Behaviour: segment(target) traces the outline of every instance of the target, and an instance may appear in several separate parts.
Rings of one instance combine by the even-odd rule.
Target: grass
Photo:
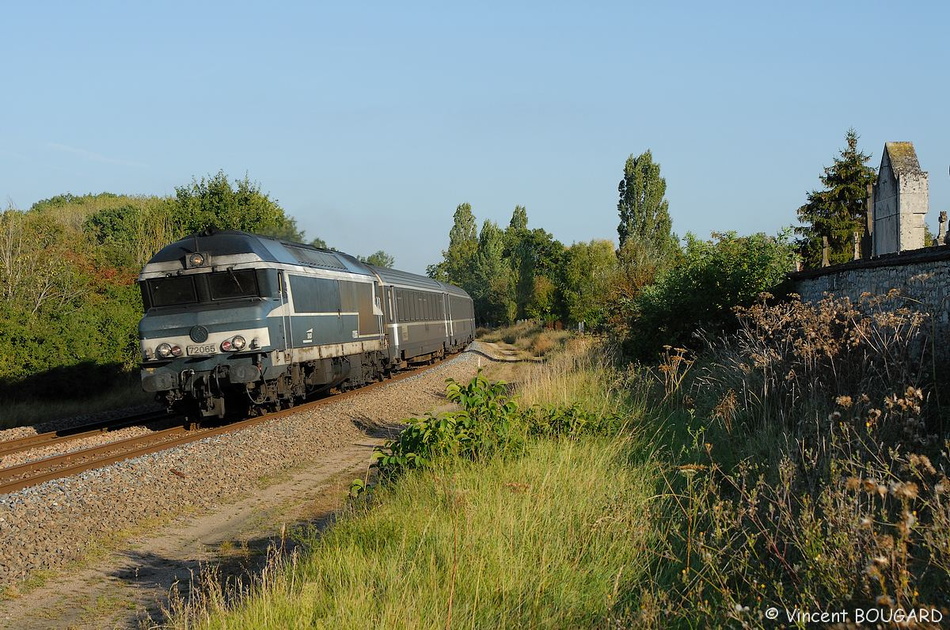
[[[16,599],[46,585],[52,579],[56,576],[56,572],[49,570],[37,570],[30,573],[28,578],[17,583],[6,586],[0,591],[0,599]]]
[[[305,627],[350,628],[377,627],[423,628],[440,627],[575,627],[595,624],[609,616],[620,588],[641,578],[651,544],[649,500],[653,473],[646,468],[632,469],[623,465],[623,442],[603,440],[561,442],[552,440],[535,443],[527,455],[515,461],[494,460],[486,464],[460,460],[448,461],[431,470],[409,474],[398,483],[378,491],[371,506],[355,509],[318,540],[315,533],[303,533],[303,542],[314,549],[229,614],[189,618],[209,628],[244,627],[267,628]]]
[[[562,350],[569,339],[573,338],[573,334],[567,330],[557,330],[546,328],[534,321],[524,321],[512,326],[491,330],[480,329],[479,340],[491,343],[502,343],[510,345],[531,356],[542,357]]]
[[[941,410],[926,393],[936,385],[926,367],[926,318],[910,311],[882,309],[881,299],[858,305],[830,300],[816,305],[759,305],[740,314],[744,324],[736,336],[712,341],[701,357],[670,347],[656,368],[613,369],[590,337],[568,337],[544,365],[526,367],[519,392],[521,406],[575,406],[594,414],[620,413],[626,422],[619,437],[531,438],[524,450],[472,460],[442,458],[432,468],[415,470],[379,488],[345,514],[325,535],[302,533],[304,555],[274,559],[257,583],[229,593],[211,580],[189,600],[179,600],[172,620],[180,627],[383,627],[418,628],[491,627],[775,627],[764,615],[767,609],[812,611],[939,608],[950,614],[950,454]],[[516,331],[493,331],[499,341],[531,345],[541,330],[523,323]]]
[[[793,301],[769,306],[761,304],[741,312],[742,326],[736,335],[712,341],[703,354],[687,365],[683,353],[672,348],[659,368],[666,386],[664,400],[673,418],[666,439],[671,455],[662,493],[669,529],[655,559],[657,582],[620,596],[634,614],[625,621],[640,628],[661,617],[668,627],[774,627],[762,616],[767,607],[804,611],[950,609],[950,501],[948,442],[942,429],[940,408],[928,394],[937,384],[928,368],[926,315],[902,307],[886,308],[887,295],[854,303],[830,298],[814,305]]]
[[[302,554],[275,555],[254,583],[223,585],[213,569],[201,577],[199,587],[173,601],[170,617],[177,627],[239,628],[332,627],[348,628],[569,627],[601,626],[627,614],[618,598],[650,581],[652,550],[661,538],[654,509],[659,467],[651,455],[652,444],[634,429],[641,420],[643,396],[630,374],[615,373],[598,359],[589,339],[567,342],[571,353],[525,375],[519,394],[521,406],[575,404],[588,411],[621,412],[627,419],[627,430],[615,437],[532,438],[523,449],[472,459],[442,457],[428,468],[411,471],[357,499],[323,534],[308,529],[295,534]]]

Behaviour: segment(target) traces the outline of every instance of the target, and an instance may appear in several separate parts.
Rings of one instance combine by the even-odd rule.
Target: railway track
[[[385,381],[315,400],[280,411],[211,428],[190,430],[184,426],[176,426],[139,436],[32,461],[0,469],[0,495],[56,479],[67,477],[129,459],[172,448],[207,438],[238,431],[248,427],[335,402],[422,373],[433,366],[422,366],[399,374]],[[93,425],[76,428],[78,432],[67,436],[46,434],[0,443],[0,448],[8,448],[2,454],[22,451],[54,443],[58,440],[72,440],[109,430],[108,428],[89,428]],[[144,420],[121,419],[128,426]],[[14,451],[13,443],[21,443]]]
[[[81,439],[136,425],[172,417],[163,410],[152,411],[139,413],[120,418],[99,421],[63,430],[48,432],[0,442],[0,458],[41,447],[60,445]]]

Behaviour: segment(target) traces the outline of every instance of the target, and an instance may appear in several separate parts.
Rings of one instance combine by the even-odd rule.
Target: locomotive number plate
[[[211,355],[216,353],[216,346],[213,344],[203,344],[199,345],[192,345],[186,346],[186,352],[188,356],[203,355]]]

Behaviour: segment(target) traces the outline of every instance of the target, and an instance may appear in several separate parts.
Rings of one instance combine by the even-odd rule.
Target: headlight
[[[175,357],[180,357],[182,354],[182,349],[181,347],[177,345],[173,345],[171,348],[171,354]]]
[[[172,354],[172,348],[170,344],[166,343],[163,343],[156,347],[156,355],[162,358],[169,358]]]
[[[222,351],[226,352],[239,351],[245,348],[247,342],[244,337],[240,335],[237,335],[229,339],[224,340],[221,344]]]

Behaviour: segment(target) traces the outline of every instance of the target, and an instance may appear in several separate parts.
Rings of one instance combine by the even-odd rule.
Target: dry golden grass
[[[822,611],[876,607],[887,611],[950,606],[950,480],[950,448],[935,405],[928,404],[928,392],[933,382],[926,353],[930,347],[926,314],[915,312],[891,295],[854,302],[829,298],[813,305],[794,301],[773,305],[760,304],[741,313],[743,325],[737,336],[715,341],[710,352],[700,357],[676,387],[685,395],[675,399],[681,454],[667,476],[666,496],[674,526],[662,551],[664,574],[657,584],[633,596],[643,617],[629,620],[632,625],[645,625],[649,618],[680,626],[762,627],[764,609]],[[674,350],[664,363],[669,374],[683,375],[684,360]]]
[[[539,358],[544,357],[553,352],[563,349],[568,340],[575,336],[571,331],[547,329],[534,322],[526,321],[507,327],[485,332],[479,337],[481,341],[511,346],[525,355]]]

